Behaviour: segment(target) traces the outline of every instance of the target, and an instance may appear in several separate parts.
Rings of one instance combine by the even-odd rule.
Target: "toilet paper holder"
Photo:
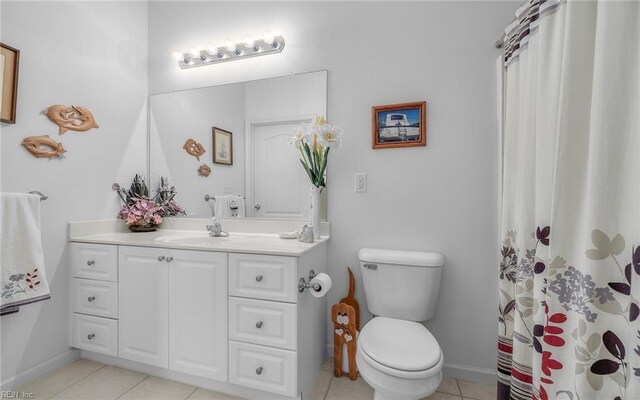
[[[303,277],[299,279],[298,286],[298,290],[301,294],[305,289],[312,289],[316,291],[320,291],[321,287],[319,283],[312,284],[311,281],[317,275],[313,269],[312,268],[309,272],[309,282],[306,282],[305,278]]]

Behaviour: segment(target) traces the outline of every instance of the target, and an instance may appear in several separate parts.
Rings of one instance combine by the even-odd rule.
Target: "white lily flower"
[[[317,115],[315,118],[314,122],[316,126],[322,126],[326,124],[326,120],[324,116],[322,115]]]
[[[341,137],[343,132],[342,128],[325,123],[325,124],[319,127],[318,132],[318,137],[319,143],[323,146],[330,148],[337,147],[341,147],[342,143]]]
[[[302,143],[308,135],[305,132],[305,128],[304,124],[303,124],[296,128],[296,130],[294,134],[290,139],[287,144],[290,145],[294,146],[299,149],[302,145]]]

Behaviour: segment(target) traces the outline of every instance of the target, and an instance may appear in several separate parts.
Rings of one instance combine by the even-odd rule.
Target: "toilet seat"
[[[444,361],[441,349],[433,335],[421,324],[416,322],[384,317],[376,317],[364,326],[358,338],[358,349],[364,361],[376,369],[393,376],[409,379],[418,379],[430,377],[440,372]]]

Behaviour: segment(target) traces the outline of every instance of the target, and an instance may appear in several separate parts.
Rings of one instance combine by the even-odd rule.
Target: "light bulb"
[[[196,50],[196,49],[192,47],[193,48],[189,48],[188,51],[189,55],[193,58],[200,58],[200,52]]]
[[[225,40],[225,46],[228,51],[237,54],[235,55],[239,55],[241,53],[232,39],[229,38]]]
[[[244,43],[246,46],[246,47],[250,48],[255,52],[259,50],[258,46],[256,46],[255,42],[252,37],[251,35],[245,35],[244,39]]]
[[[184,57],[183,53],[177,51],[173,53],[174,58],[178,61],[184,61]]]
[[[275,48],[276,47],[278,46],[276,42],[275,41],[275,37],[271,31],[265,31],[263,34],[263,40],[268,44]]]
[[[220,59],[224,57],[224,54],[221,52],[220,51],[216,45],[215,47],[212,43],[208,43],[206,46],[206,50],[209,54],[214,56]]]

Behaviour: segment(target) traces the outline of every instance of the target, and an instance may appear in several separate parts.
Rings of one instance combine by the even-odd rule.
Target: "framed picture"
[[[0,90],[1,94],[0,99],[0,121],[12,124],[16,122],[17,89],[18,83],[18,79],[19,59],[20,51],[4,44],[0,42]]]
[[[233,142],[232,133],[228,131],[215,127],[213,127],[213,162],[218,164],[233,165]]]
[[[379,106],[372,107],[372,149],[403,147],[426,146],[426,102],[414,102],[412,103],[407,103]]]

